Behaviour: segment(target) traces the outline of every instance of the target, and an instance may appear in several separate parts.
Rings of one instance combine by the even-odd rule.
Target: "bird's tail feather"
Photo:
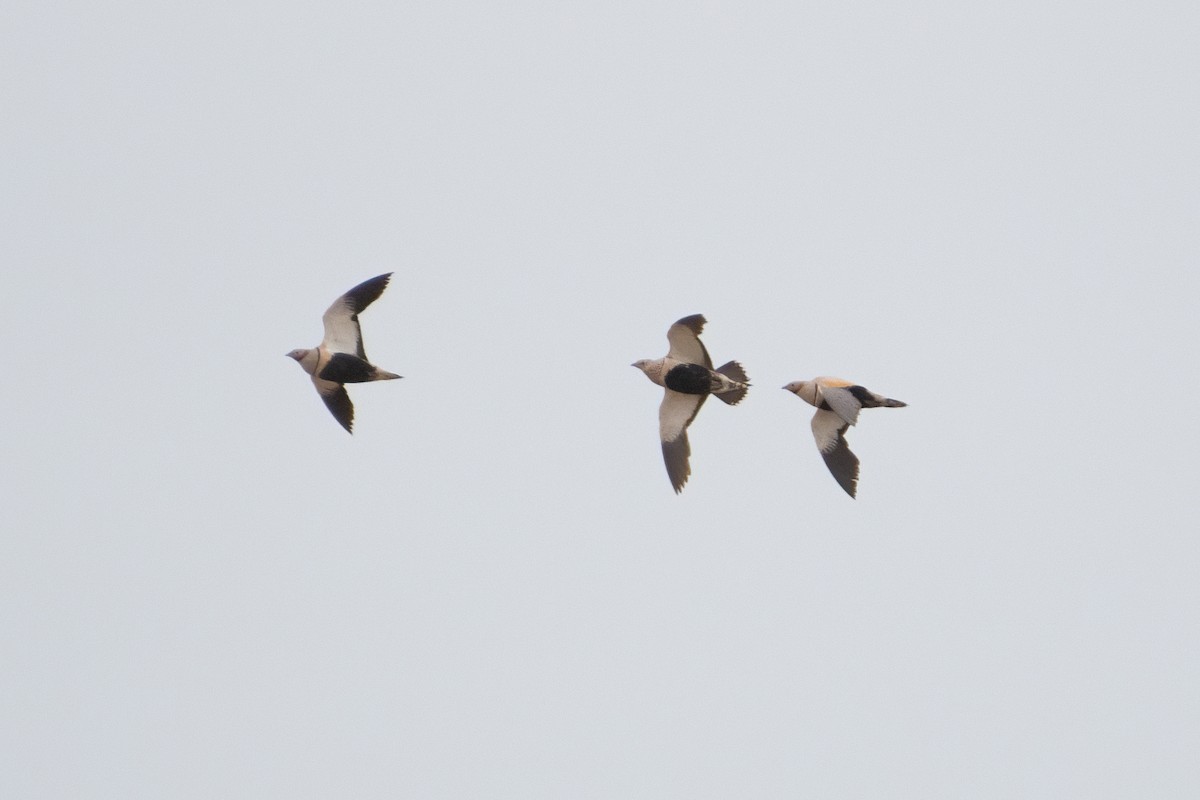
[[[749,387],[749,379],[740,363],[734,361],[730,361],[714,370],[718,373],[740,384],[738,387],[715,394],[719,399],[730,405],[737,405],[745,396]]]

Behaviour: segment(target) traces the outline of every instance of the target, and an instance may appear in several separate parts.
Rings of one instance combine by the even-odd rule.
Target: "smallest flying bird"
[[[358,315],[380,296],[387,286],[392,273],[387,273],[367,280],[349,290],[335,301],[323,314],[324,337],[319,346],[308,349],[295,349],[285,355],[293,359],[310,375],[314,385],[328,409],[347,432],[353,433],[354,408],[344,384],[396,379],[403,377],[381,369],[368,362],[364,347]]]
[[[906,407],[906,403],[872,392],[864,387],[839,378],[829,377],[817,377],[810,381],[795,381],[782,387],[818,409],[811,420],[812,431],[818,448],[829,470],[838,483],[851,497],[855,497],[859,471],[859,459],[850,451],[844,435],[850,425],[856,424],[859,412],[863,408],[888,407]]]
[[[690,474],[690,447],[686,431],[710,393],[714,394],[726,404],[735,405],[742,400],[749,388],[749,380],[742,366],[737,361],[731,361],[715,369],[706,348],[699,338],[707,319],[702,314],[693,314],[677,321],[668,329],[669,353],[663,358],[638,360],[631,365],[638,368],[654,383],[664,388],[664,396],[659,408],[660,438],[665,465],[674,490],[677,494],[681,492]]]

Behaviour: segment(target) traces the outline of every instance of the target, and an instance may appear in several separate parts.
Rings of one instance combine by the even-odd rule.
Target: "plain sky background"
[[[6,344],[0,435],[0,797],[14,798],[1104,798],[1200,796],[1200,544],[1197,508],[1200,162],[1200,12],[1189,2],[151,3],[12,3],[0,29],[0,319]],[[707,403],[691,430],[693,477],[681,497],[672,494],[656,439],[660,391],[629,363],[665,354],[669,323],[702,312],[714,360],[741,359],[754,384],[742,406]],[[393,285],[362,317],[369,355],[405,380],[352,388],[358,433],[345,435],[286,352],[321,340],[320,314],[344,289],[387,270]],[[816,374],[842,375],[911,405],[865,413],[849,440],[863,462],[858,501],[841,492],[813,448],[809,407],[778,387]]]

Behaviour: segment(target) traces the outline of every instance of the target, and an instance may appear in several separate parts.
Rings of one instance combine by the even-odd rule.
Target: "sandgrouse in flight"
[[[681,492],[690,474],[690,448],[687,436],[687,429],[710,393],[714,394],[726,404],[735,405],[744,397],[749,387],[749,380],[739,362],[731,361],[714,370],[711,359],[699,336],[706,321],[703,315],[695,314],[678,320],[668,329],[669,351],[665,358],[640,360],[631,364],[644,372],[651,381],[663,387],[665,392],[659,411],[660,438],[665,465],[675,493]]]
[[[839,484],[851,497],[855,497],[859,471],[859,459],[850,451],[844,435],[849,426],[855,424],[861,408],[890,407],[905,407],[906,403],[877,394],[843,379],[831,377],[817,377],[810,381],[796,381],[782,387],[818,409],[812,419],[811,426],[817,446],[829,470]]]
[[[395,379],[403,376],[382,370],[368,362],[364,349],[358,315],[380,296],[387,286],[392,272],[368,279],[342,295],[323,314],[324,338],[320,345],[314,348],[293,350],[286,355],[296,360],[310,376],[319,394],[334,417],[351,434],[355,409],[343,384]]]

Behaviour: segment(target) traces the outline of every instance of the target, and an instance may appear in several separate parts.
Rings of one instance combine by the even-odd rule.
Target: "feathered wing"
[[[660,408],[660,436],[664,461],[673,489],[677,494],[681,492],[690,474],[690,447],[687,436],[687,429],[703,404],[708,395],[692,395],[666,390]]]
[[[668,358],[687,363],[699,364],[711,369],[713,365],[710,357],[704,345],[698,337],[702,331],[706,321],[703,315],[696,314],[681,319],[672,324],[668,331],[669,349]]]
[[[844,435],[849,426],[839,415],[831,411],[818,410],[812,419],[811,426],[816,444],[829,470],[839,484],[851,497],[855,497],[859,471],[859,460],[850,450]]]
[[[344,386],[338,383],[324,380],[314,375],[312,378],[314,385],[326,406],[338,422],[348,433],[353,433],[352,429],[354,416],[354,408],[350,398]]]
[[[363,360],[367,359],[363,345],[358,315],[381,295],[387,286],[392,273],[386,273],[363,282],[339,297],[324,313],[323,320],[325,334],[322,344],[329,352],[354,354]]]
[[[826,403],[842,420],[851,425],[855,425],[862,406],[862,402],[848,388],[838,387],[821,387],[821,395]]]

